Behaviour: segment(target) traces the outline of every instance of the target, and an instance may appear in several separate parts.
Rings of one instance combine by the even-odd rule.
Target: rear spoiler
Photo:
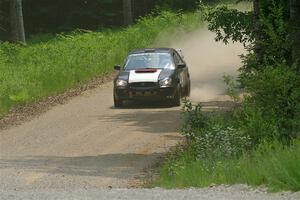
[[[180,49],[176,49],[176,50],[182,58],[183,59],[184,59],[184,55],[182,50]]]

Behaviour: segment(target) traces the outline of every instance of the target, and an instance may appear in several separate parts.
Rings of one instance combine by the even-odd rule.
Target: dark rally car
[[[128,56],[123,67],[117,65],[114,69],[120,71],[114,81],[114,101],[115,107],[121,107],[126,100],[150,100],[167,101],[175,106],[179,106],[182,97],[190,96],[190,91],[191,83],[188,68],[181,55],[181,51],[179,52],[171,48],[157,48],[153,49],[141,49],[131,52]]]

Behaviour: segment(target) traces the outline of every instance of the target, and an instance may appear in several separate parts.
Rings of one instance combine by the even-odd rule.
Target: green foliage
[[[162,187],[171,188],[202,187],[206,187],[212,184],[232,184],[241,183],[256,186],[265,185],[272,191],[288,190],[293,191],[300,191],[300,141],[294,141],[294,144],[288,148],[283,146],[279,143],[267,143],[261,144],[259,148],[238,158],[227,158],[220,160],[215,160],[208,158],[191,161],[191,150],[177,151],[176,155],[167,160],[161,172],[160,178],[155,184]]]
[[[202,106],[199,104],[195,106],[194,107],[190,101],[185,101],[184,103],[182,117],[183,120],[182,133],[187,139],[191,140],[195,140],[199,135],[204,134],[207,128],[209,127],[210,123],[209,118],[203,114],[202,110]]]
[[[288,4],[282,0],[273,0],[269,1],[260,1],[260,22],[261,28],[260,33],[262,40],[255,39],[255,25],[253,22],[253,11],[240,11],[236,9],[231,9],[226,6],[208,7],[204,7],[205,17],[209,24],[208,26],[210,30],[216,33],[216,41],[222,41],[226,44],[231,41],[236,42],[240,42],[246,46],[248,51],[248,55],[244,56],[244,65],[240,70],[244,78],[251,75],[252,70],[259,70],[263,68],[263,66],[284,63],[289,63],[291,52],[291,43],[289,39],[288,12]],[[258,63],[253,54],[255,44],[259,44],[261,46],[263,53],[263,63]]]
[[[282,0],[273,0],[269,1],[260,1],[260,29],[261,39],[254,38],[254,26],[251,19],[252,12],[242,12],[224,7],[209,8],[205,18],[209,21],[209,28],[217,34],[216,40],[222,40],[225,44],[230,40],[242,42],[247,48],[249,54],[242,56],[244,65],[240,69],[239,81],[244,88],[246,93],[249,94],[241,109],[241,114],[235,118],[240,122],[238,126],[242,127],[256,141],[278,139],[283,141],[287,141],[299,135],[299,91],[300,79],[297,70],[293,65],[291,61],[291,43],[289,42],[288,9],[288,4]],[[262,60],[258,61],[253,51],[255,45],[259,45],[262,50],[263,55]],[[226,79],[225,80],[229,86],[229,94],[234,97],[233,90],[230,80]]]
[[[214,115],[209,115],[204,113],[200,104],[193,106],[191,102],[186,101],[184,105],[182,114],[184,121],[182,129],[182,133],[190,142],[191,148],[193,148],[194,155],[195,159],[203,159],[208,158],[221,159],[231,157],[236,157],[246,150],[250,148],[252,144],[249,135],[245,135],[243,131],[235,128],[219,120],[215,120],[216,116]]]
[[[258,41],[263,49],[264,57],[263,64],[264,66],[273,65],[277,65],[280,63],[289,63],[291,56],[291,43],[289,39],[289,30],[288,19],[286,15],[288,4],[284,1],[279,1],[272,0],[270,4],[264,6],[267,8],[264,12],[262,12],[260,21],[262,25],[262,29],[263,39],[262,41]]]
[[[116,31],[108,30],[100,32],[85,32],[77,31],[72,34],[66,35],[59,35],[48,42],[42,42],[33,44],[26,47],[7,43],[1,43],[0,48],[0,115],[7,113],[9,109],[15,106],[38,101],[49,96],[62,92],[67,89],[87,81],[96,76],[102,76],[108,73],[111,73],[115,64],[121,64],[129,51],[138,48],[149,47],[154,43],[162,33],[169,34],[169,40],[179,32],[182,33],[188,26],[188,29],[197,28],[201,23],[198,13],[192,13],[183,15],[179,15],[169,12],[163,12],[157,17],[151,16],[140,19],[137,24],[124,30]]]
[[[160,177],[155,183],[156,186],[171,188],[202,187],[206,187],[212,184],[234,184],[238,183],[256,186],[265,185],[272,191],[287,190],[300,191],[300,141],[296,140],[290,141],[289,146],[284,145],[275,138],[278,134],[277,122],[267,121],[261,110],[256,110],[257,106],[251,107],[248,105],[241,109],[245,116],[240,115],[232,117],[229,121],[219,120],[214,120],[215,116],[206,114],[201,110],[201,106],[192,106],[188,101],[186,107],[184,115],[190,115],[188,123],[196,123],[188,129],[194,133],[193,140],[189,140],[185,146],[178,146],[174,153],[167,158],[161,170]],[[274,117],[270,117],[270,120],[277,119]],[[242,121],[237,121],[239,116]],[[198,127],[197,124],[203,124]]]
[[[298,74],[291,68],[284,65],[272,67],[270,66],[259,72],[254,75],[246,81],[246,89],[251,95],[244,103],[242,114],[236,118],[241,120],[240,126],[248,126],[254,121],[261,121],[257,123],[268,125],[265,131],[269,132],[268,136],[269,140],[272,134],[274,134],[273,140],[274,139],[287,141],[293,138],[300,136],[300,79]],[[256,131],[257,136],[261,134]],[[250,131],[254,131],[252,127]],[[260,138],[264,140],[264,137]]]
[[[217,34],[216,39],[218,41],[223,41],[226,45],[231,41],[243,43],[245,45],[250,42],[254,41],[253,33],[252,12],[243,12],[236,9],[231,9],[226,6],[208,7],[202,6],[201,10],[205,13],[205,19],[209,22],[208,27],[209,29]]]
[[[264,115],[262,110],[253,104],[249,103],[243,103],[242,107],[239,110],[235,111],[234,123],[237,124],[234,126],[237,126],[244,131],[245,135],[248,135],[252,140],[255,145],[259,144],[260,142],[267,141],[272,141],[277,138],[280,138],[280,133],[278,129],[277,122],[275,115],[272,115],[267,117]]]
[[[197,160],[207,159],[216,160],[221,160],[227,158],[232,158],[240,156],[241,154],[252,146],[251,138],[243,133],[244,132],[233,127],[221,125],[222,124],[214,124],[202,134],[197,137],[193,145],[195,145],[194,149],[195,149]]]

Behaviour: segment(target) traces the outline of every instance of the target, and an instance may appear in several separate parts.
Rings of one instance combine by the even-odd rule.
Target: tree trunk
[[[297,61],[298,59],[298,68],[300,71],[300,0],[290,0],[290,20],[292,28],[291,34],[292,44],[292,55],[293,61]]]
[[[262,37],[260,18],[260,1],[258,0],[253,0],[253,6],[254,12],[253,16],[254,20],[254,30],[255,44],[254,49],[258,63],[262,63],[263,57],[263,53],[261,45]]]
[[[123,0],[123,9],[124,25],[126,26],[131,25],[133,23],[133,19],[132,4],[132,0]]]
[[[24,44],[26,43],[25,36],[24,26],[23,17],[22,4],[22,0],[10,0],[10,16],[11,34],[11,40],[14,42],[20,42]]]

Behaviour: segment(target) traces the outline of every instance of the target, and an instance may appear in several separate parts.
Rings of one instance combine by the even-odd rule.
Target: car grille
[[[145,88],[154,87],[158,84],[154,82],[138,82],[136,83],[131,83],[130,86],[134,88]]]

